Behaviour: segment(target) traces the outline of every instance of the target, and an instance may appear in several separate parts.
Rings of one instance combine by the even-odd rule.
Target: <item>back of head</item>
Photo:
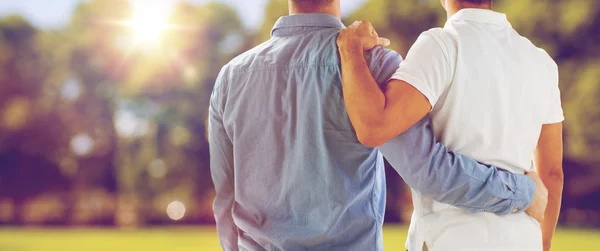
[[[313,6],[317,6],[327,4],[329,4],[333,2],[333,0],[291,0],[294,4],[299,5]]]
[[[491,6],[493,0],[456,0],[457,3],[462,6],[466,8],[481,6]]]
[[[300,12],[306,13],[315,12],[320,12],[320,10],[325,9],[329,7],[333,4],[335,0],[290,0],[290,6],[297,9]]]
[[[492,9],[492,6],[493,0],[440,0],[441,3],[444,8],[447,12],[448,16],[449,17],[453,15],[462,9],[474,8],[479,9]]]
[[[490,4],[494,1],[492,0],[457,0],[457,2],[462,3],[466,3],[479,5],[484,4]]]

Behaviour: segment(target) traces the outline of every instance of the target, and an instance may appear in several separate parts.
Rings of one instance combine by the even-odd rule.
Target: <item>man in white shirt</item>
[[[562,123],[564,119],[561,107],[557,65],[547,53],[516,32],[503,14],[491,10],[492,0],[441,0],[442,4],[447,11],[448,20],[443,28],[435,28],[421,34],[386,87],[382,91],[371,76],[363,56],[363,50],[389,42],[379,37],[368,22],[357,23],[340,33],[338,43],[342,64],[343,91],[348,113],[360,141],[364,144],[374,147],[381,145],[404,131],[429,113],[432,118],[436,136],[453,151],[465,154],[483,163],[506,167],[510,172],[525,173],[532,171],[533,166],[548,189],[548,206],[541,224],[523,212],[502,216],[486,213],[470,214],[465,211],[413,193],[414,211],[407,243],[408,251],[426,250],[463,251],[495,250],[512,251],[549,250],[558,218],[563,186],[562,159]],[[393,149],[379,149],[388,152],[393,155]]]

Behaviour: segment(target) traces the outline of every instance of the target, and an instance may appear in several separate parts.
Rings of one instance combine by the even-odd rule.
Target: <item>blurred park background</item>
[[[216,77],[221,67],[235,56],[269,38],[270,29],[279,17],[287,14],[287,0],[0,0],[0,250],[218,250],[211,206],[214,192],[210,176],[206,124],[208,101]],[[496,10],[506,12],[515,29],[548,52],[559,64],[563,106],[566,118],[564,126],[565,152],[565,187],[557,250],[600,250],[600,221],[600,21],[600,0],[496,0]],[[404,55],[420,33],[430,28],[443,25],[446,16],[438,0],[341,0],[345,24],[366,18],[371,21],[381,35],[392,39],[391,47]],[[388,168],[388,200],[386,214],[386,248],[400,251],[411,211],[410,193],[397,174]]]

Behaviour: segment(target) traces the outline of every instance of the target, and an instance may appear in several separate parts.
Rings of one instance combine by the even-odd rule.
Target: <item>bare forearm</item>
[[[564,176],[562,166],[563,159],[562,136],[562,123],[556,123],[554,124],[547,124],[543,125],[536,149],[534,152],[534,160],[535,168],[548,192],[548,201],[546,210],[541,225],[545,251],[550,249],[552,239],[558,220],[561,204],[562,194],[564,182]]]
[[[349,44],[345,45],[341,45],[339,49],[340,53],[342,69],[343,93],[344,99],[348,114],[354,127],[360,139],[369,134],[379,126],[383,124],[383,114],[385,106],[386,98],[384,94],[372,76],[369,68],[365,60],[361,44],[356,45]]]
[[[543,239],[544,243],[544,250],[550,250],[551,243],[558,220],[561,206],[562,195],[564,180],[562,170],[557,172],[547,173],[541,173],[540,176],[548,190],[548,203],[543,222],[541,223]]]

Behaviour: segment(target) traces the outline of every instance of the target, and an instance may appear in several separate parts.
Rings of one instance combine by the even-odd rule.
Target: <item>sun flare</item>
[[[159,43],[163,32],[168,26],[168,18],[171,13],[169,4],[169,1],[142,1],[133,1],[133,14],[131,19],[128,23],[134,33],[134,38],[137,43],[150,43],[155,44]]]

